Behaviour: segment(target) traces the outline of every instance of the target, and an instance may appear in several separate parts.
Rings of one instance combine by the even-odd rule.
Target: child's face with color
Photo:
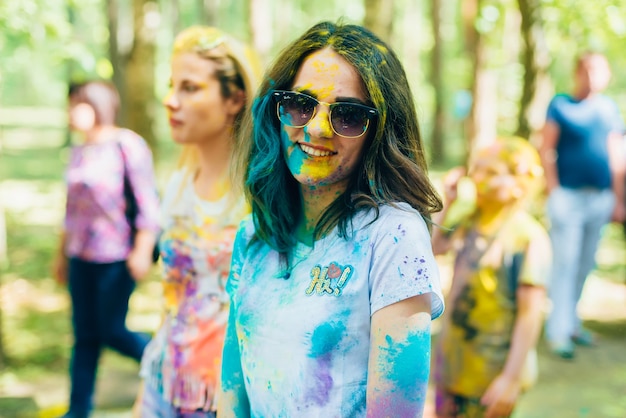
[[[524,192],[517,175],[511,171],[504,154],[499,147],[494,146],[480,152],[477,157],[469,174],[475,185],[476,189],[478,204],[490,203],[498,205],[511,203],[517,200],[523,196]]]
[[[347,138],[337,135],[330,126],[328,104],[339,102],[354,102],[365,104],[368,99],[360,76],[351,64],[331,49],[325,48],[312,54],[304,60],[293,82],[292,90],[305,93],[321,102],[317,107],[315,115],[305,127],[297,128],[283,125],[283,151],[289,170],[300,184],[310,186],[318,186],[339,185],[345,188],[350,178],[360,161],[362,152],[368,134],[368,130],[356,138]]]

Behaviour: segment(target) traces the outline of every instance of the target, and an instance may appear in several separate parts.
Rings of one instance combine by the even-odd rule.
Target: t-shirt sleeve
[[[549,104],[546,113],[546,121],[554,122],[555,123],[559,123],[559,118],[558,103],[560,99],[558,95],[553,98],[552,99]]]
[[[124,134],[121,138],[120,145],[123,149],[128,179],[131,188],[137,203],[138,211],[135,224],[138,229],[145,229],[157,232],[159,231],[159,201],[153,163],[152,153],[144,139],[130,131],[124,130]]]
[[[519,284],[547,287],[550,275],[552,260],[552,248],[548,233],[541,227],[531,228],[530,235],[526,249],[519,279]]]
[[[386,208],[375,224],[377,231],[374,235],[373,249],[369,280],[370,292],[370,304],[371,314],[386,306],[418,295],[431,293],[431,317],[435,319],[442,314],[444,307],[438,268],[432,250],[430,235],[424,220],[417,212]]]

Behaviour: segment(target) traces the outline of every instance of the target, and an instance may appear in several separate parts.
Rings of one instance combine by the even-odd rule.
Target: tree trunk
[[[126,58],[120,50],[118,43],[119,29],[119,10],[117,0],[108,0],[106,3],[106,9],[108,21],[109,39],[109,57],[113,70],[112,82],[114,83],[120,95],[120,107],[118,121],[120,124],[124,123],[123,116],[126,112],[126,101],[125,78],[124,73]]]
[[[8,262],[8,256],[6,234],[6,226],[4,208],[0,205],[0,290],[4,281],[3,278],[3,274],[6,268],[5,266]],[[5,367],[7,361],[3,335],[4,327],[2,307],[0,303],[0,370]]]
[[[251,44],[253,48],[257,53],[263,63],[266,63],[269,59],[273,42],[273,25],[271,0],[250,0],[249,11],[250,32],[252,37]]]
[[[443,139],[445,118],[443,101],[444,102],[443,69],[442,55],[443,43],[440,29],[441,27],[441,0],[431,0],[431,18],[433,27],[434,43],[431,58],[431,81],[434,91],[434,107],[433,124],[431,140],[431,153],[434,162],[439,163],[445,161],[445,152]]]
[[[365,15],[363,25],[377,35],[382,39],[388,43],[391,39],[393,26],[394,4],[393,0],[365,0]]]
[[[155,66],[155,51],[156,31],[158,27],[157,14],[158,3],[147,0],[133,0],[133,44],[124,69],[125,81],[125,98],[126,110],[123,116],[124,125],[141,135],[150,145],[154,149],[156,141],[153,129],[154,119],[154,110],[156,103],[154,94]]]
[[[544,120],[544,112],[550,98],[551,86],[548,74],[548,68],[550,60],[547,46],[544,39],[542,24],[540,0],[518,0],[519,9],[521,14],[521,34],[524,47],[521,59],[524,69],[523,89],[519,107],[518,124],[516,135],[529,139],[534,142],[533,136],[539,131]]]
[[[217,26],[218,16],[218,0],[197,0],[197,7],[202,17],[201,22],[206,25],[213,26]]]
[[[463,14],[467,41],[466,48],[473,61],[473,70],[471,84],[472,103],[470,113],[466,123],[467,153],[467,162],[471,158],[472,152],[475,148],[489,143],[497,137],[497,76],[495,71],[487,69],[488,55],[488,48],[484,35],[476,29],[475,22],[483,0],[473,0],[471,1],[463,1]]]

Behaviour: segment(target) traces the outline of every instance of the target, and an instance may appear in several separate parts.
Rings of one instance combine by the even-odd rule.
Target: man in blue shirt
[[[608,85],[611,74],[609,64],[605,56],[599,53],[589,52],[580,56],[576,62],[573,95],[557,94],[548,106],[546,123],[543,129],[543,141],[540,151],[547,181],[548,201],[547,208],[554,256],[549,294],[553,307],[546,324],[546,336],[553,352],[563,358],[574,358],[574,344],[593,345],[592,335],[582,327],[576,309],[587,276],[595,266],[595,255],[603,226],[611,220],[622,222],[626,216],[624,200],[624,160],[619,149],[623,130],[623,123],[615,101],[599,93]]]

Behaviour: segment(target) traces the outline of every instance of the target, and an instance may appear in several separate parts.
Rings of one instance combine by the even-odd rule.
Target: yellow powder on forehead
[[[180,33],[175,39],[173,47],[173,53],[192,52],[201,52],[213,49],[225,41],[225,34],[217,28],[211,27],[205,27],[195,26],[187,29]]]
[[[317,99],[322,101],[329,96],[334,90],[334,84],[325,87],[320,89],[313,89],[311,83],[308,83],[297,87],[297,91],[308,91],[314,95]]]

